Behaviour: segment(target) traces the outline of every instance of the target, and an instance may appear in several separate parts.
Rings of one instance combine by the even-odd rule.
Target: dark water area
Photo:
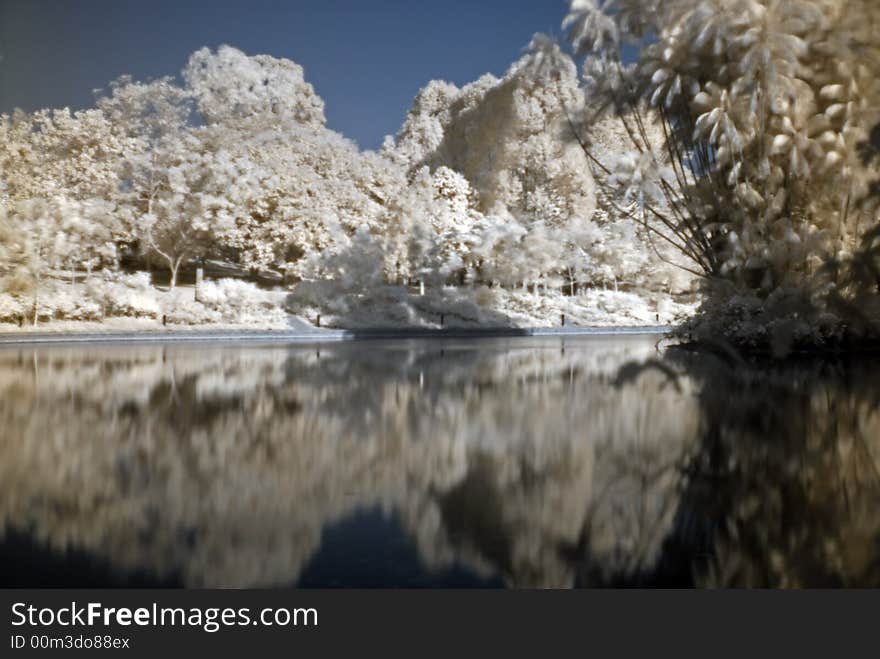
[[[871,357],[752,365],[730,356],[657,348],[655,336],[362,341],[322,345],[201,344],[59,346],[0,348],[0,587],[458,587],[880,587],[880,361]]]

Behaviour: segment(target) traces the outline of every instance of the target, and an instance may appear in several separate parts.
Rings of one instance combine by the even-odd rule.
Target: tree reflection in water
[[[870,364],[796,365],[759,370],[681,351],[655,352],[655,338],[364,342],[319,346],[141,346],[0,350],[0,517],[7,539],[25,537],[57,554],[71,549],[105,562],[121,573],[148,574],[190,586],[277,586],[295,583],[306,568],[319,563],[333,530],[361,515],[380,512],[413,550],[423,574],[469,573],[478,583],[498,581],[513,587],[570,587],[576,585],[878,585],[878,456],[877,369]],[[353,566],[366,556],[357,533],[346,534]]]
[[[706,537],[711,552],[701,563],[697,583],[708,586],[771,587],[859,587],[880,585],[880,373],[880,360],[862,357],[832,362],[806,359],[763,368],[735,365],[707,355],[672,352],[670,357],[700,385],[701,430],[699,443],[683,470],[681,507],[679,513],[679,541],[693,548],[695,537]]]

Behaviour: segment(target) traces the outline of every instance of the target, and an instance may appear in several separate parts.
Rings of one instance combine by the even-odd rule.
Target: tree
[[[0,177],[10,212],[22,221],[22,230],[34,230],[28,223],[46,217],[56,242],[64,241],[66,254],[52,261],[58,266],[91,272],[95,267],[115,265],[117,244],[125,239],[125,228],[117,211],[122,180],[121,164],[127,152],[136,146],[133,140],[119,133],[104,113],[94,109],[71,113],[67,108],[59,110],[41,110],[31,114],[17,112],[0,118]]]
[[[117,257],[116,242],[122,232],[115,206],[120,179],[118,170],[122,154],[133,143],[115,132],[109,120],[98,109],[71,113],[67,108],[59,110],[41,110],[31,114],[17,112],[0,118],[0,179],[3,185],[3,194],[5,247],[1,256],[8,290],[33,293],[32,319],[35,324],[39,316],[40,292],[45,279],[64,270],[75,279],[78,270],[88,273],[100,266],[115,266]]]
[[[258,178],[254,192],[239,205],[234,223],[224,228],[217,237],[245,266],[284,273],[290,278],[302,278],[311,257],[326,251],[338,252],[355,232],[364,227],[378,235],[380,218],[388,201],[405,182],[400,170],[376,154],[360,153],[355,145],[333,131],[286,122],[259,123],[255,121],[234,129],[207,127],[203,133],[211,133],[219,148],[254,163]]]
[[[94,200],[81,202],[60,196],[46,198],[38,197],[4,204],[1,233],[0,262],[4,264],[5,275],[16,280],[19,288],[23,285],[32,292],[32,323],[38,323],[41,285],[48,276],[58,274],[59,269],[91,271],[98,263],[115,264],[116,250],[106,217],[108,211],[106,205]]]
[[[193,54],[183,74],[205,124],[197,133],[210,148],[253,163],[249,191],[240,186],[229,197],[234,203],[233,217],[215,232],[216,240],[236,259],[249,268],[280,272],[291,278],[313,277],[316,256],[346,250],[349,241],[363,226],[378,235],[378,222],[390,197],[405,184],[401,169],[377,153],[361,153],[355,144],[325,127],[324,104],[304,78],[303,69],[292,61],[260,55],[250,56],[224,45],[215,52],[205,48]]]
[[[212,248],[213,237],[232,221],[233,214],[228,211],[235,203],[229,193],[242,179],[248,176],[251,165],[246,159],[237,160],[223,152],[202,151],[202,143],[196,135],[186,135],[177,142],[165,142],[157,162],[161,162],[168,168],[152,178],[153,191],[149,199],[147,212],[141,216],[137,231],[146,248],[153,251],[167,263],[171,277],[170,288],[175,288],[180,266],[191,258],[204,255]]]
[[[417,280],[422,284],[443,285],[455,273],[461,279],[466,271],[474,266],[471,252],[477,240],[476,227],[483,217],[473,209],[473,192],[465,177],[443,166],[432,173],[426,166],[414,173],[409,184],[392,199],[383,218],[381,231],[384,238],[385,268],[389,281],[402,282]]]
[[[136,145],[132,140],[118,133],[112,120],[99,110],[93,109],[72,113],[66,108],[55,110],[40,110],[31,114],[17,111],[10,115],[0,115],[0,167],[6,194],[12,199],[18,200],[62,194],[67,197],[80,200],[94,198],[113,199],[120,185],[119,167],[122,156]]]
[[[249,56],[237,49],[223,44],[214,52],[205,47],[192,54],[183,72],[183,78],[196,99],[199,112],[207,124],[228,124],[237,120],[262,119],[269,114],[279,119],[317,128],[325,126],[324,104],[311,85],[305,81],[303,68],[294,62],[265,55]]]
[[[878,41],[876,29],[880,16],[877,3],[822,0],[574,0],[565,23],[578,54],[587,55],[592,107],[611,107],[625,123],[634,148],[616,161],[596,163],[634,205],[631,214],[659,241],[668,243],[692,261],[706,282],[710,300],[728,300],[739,294],[765,301],[794,292],[812,306],[818,303],[817,291],[845,293],[840,269],[823,266],[847,260],[860,249],[866,230],[878,222],[869,187],[878,174],[859,156],[878,117]],[[662,125],[664,137],[659,148],[648,138],[645,119],[649,106]],[[633,43],[639,51],[639,63],[627,67],[621,60],[622,43]]]
[[[397,138],[387,140],[383,152],[393,160],[409,168],[409,179],[418,184],[419,169],[426,166],[437,173],[445,168],[462,176],[470,186],[470,210],[475,214],[474,231],[482,235],[478,251],[465,249],[458,255],[469,268],[489,283],[497,282],[510,287],[532,283],[573,291],[579,282],[587,286],[617,281],[658,289],[673,278],[672,268],[658,258],[646,235],[631,218],[607,205],[603,188],[597,187],[584,152],[569,135],[584,105],[575,62],[552,41],[538,35],[527,54],[513,65],[502,79],[487,75],[461,89],[443,81],[430,82],[419,94]],[[622,126],[606,120],[598,130],[600,140],[615,131],[626,136]],[[602,261],[606,265],[599,270],[588,265]],[[608,150],[620,149],[613,138]],[[632,237],[629,243],[616,237],[623,235]]]
[[[118,130],[134,143],[125,154],[121,168],[122,186],[122,214],[127,219],[130,239],[139,243],[142,251],[158,256],[166,262],[171,276],[170,287],[175,288],[180,265],[199,251],[210,232],[204,199],[211,175],[206,164],[210,159],[189,123],[191,100],[188,92],[176,86],[170,77],[147,83],[136,82],[125,76],[111,84],[111,94],[99,100],[98,106]]]

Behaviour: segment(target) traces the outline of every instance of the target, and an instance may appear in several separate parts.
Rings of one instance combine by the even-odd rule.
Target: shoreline
[[[366,340],[397,339],[462,339],[552,337],[588,337],[641,335],[662,336],[671,330],[672,326],[621,326],[616,327],[516,328],[448,328],[442,329],[418,328],[320,329],[218,329],[202,328],[194,329],[107,331],[70,331],[0,332],[0,346],[94,343],[250,342],[317,343]]]

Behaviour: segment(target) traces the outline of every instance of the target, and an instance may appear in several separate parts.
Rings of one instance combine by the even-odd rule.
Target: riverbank
[[[437,330],[446,329],[596,327],[633,327],[677,325],[696,311],[697,300],[684,296],[584,289],[572,296],[556,290],[528,291],[481,287],[475,288],[436,287],[421,292],[401,286],[382,286],[368,293],[343,295],[338,291],[309,282],[290,290],[281,288],[267,290],[247,281],[228,279],[203,282],[198,292],[192,285],[180,285],[171,291],[156,287],[144,273],[132,275],[95,274],[87,281],[52,279],[43,284],[38,297],[0,293],[0,333],[86,333],[162,331],[242,330],[311,332],[322,328],[357,331],[384,328]]]
[[[670,331],[671,327],[661,326],[626,327],[492,328],[381,328],[346,330],[301,327],[281,330],[247,328],[230,326],[222,328],[189,328],[129,330],[109,329],[102,331],[53,331],[48,328],[42,331],[15,330],[9,331],[0,330],[0,346],[43,344],[96,343],[214,342],[298,342],[313,343],[354,340],[449,338],[471,338],[560,337],[642,335],[663,335]]]

